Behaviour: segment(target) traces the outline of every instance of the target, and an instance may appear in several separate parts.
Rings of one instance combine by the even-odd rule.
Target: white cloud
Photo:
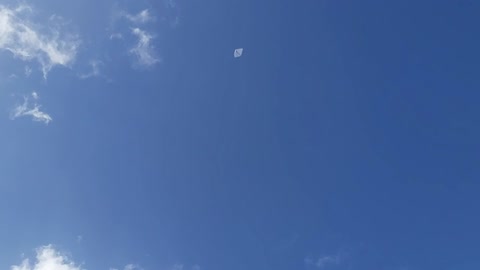
[[[183,264],[175,264],[172,268],[172,270],[183,270],[184,266]]]
[[[111,39],[109,40],[118,39],[123,39],[123,35],[120,33],[114,33],[112,34],[111,34],[109,38]]]
[[[167,14],[165,18],[168,22],[172,28],[176,28],[179,25],[180,21],[180,14],[179,16],[180,11],[178,6],[176,0],[164,0],[164,4],[166,11],[167,9]]]
[[[340,259],[340,255],[331,256],[333,255],[329,255],[327,256],[322,256],[315,259],[310,257],[305,258],[305,264],[309,266],[313,266],[320,269],[325,269],[330,266],[335,265],[339,265],[341,261]]]
[[[167,7],[170,8],[176,8],[177,6],[177,4],[175,0],[166,0],[165,2]]]
[[[340,259],[339,256],[323,256],[325,257],[319,257],[315,264],[318,268],[323,268],[327,265],[332,264],[338,264],[340,263]]]
[[[125,266],[124,266],[123,270],[143,270],[143,268],[136,264],[129,264]],[[119,270],[116,268],[110,267],[109,270]]]
[[[129,264],[125,266],[124,269],[125,270],[143,270],[143,268],[136,264]]]
[[[154,17],[151,16],[150,13],[148,9],[146,9],[142,11],[135,15],[127,14],[125,16],[127,19],[136,24],[141,24],[149,22],[154,21]]]
[[[47,245],[36,249],[36,255],[33,261],[28,258],[24,259],[24,254],[21,255],[22,261],[19,265],[11,265],[10,270],[84,270],[81,265],[77,264],[67,256],[63,253],[58,251],[51,245]],[[135,264],[128,264],[122,270],[144,270],[139,265]],[[116,268],[111,268],[108,270],[119,270]]]
[[[79,39],[75,36],[67,33],[63,33],[59,30],[61,25],[57,24],[48,26],[48,31],[40,31],[38,27],[28,19],[29,15],[32,11],[31,7],[27,5],[19,5],[17,8],[13,9],[0,5],[0,50],[9,51],[17,58],[27,61],[35,60],[39,62],[45,79],[49,71],[55,66],[69,66],[74,62],[79,44]]]
[[[125,270],[131,270],[142,269],[138,266],[139,265],[129,264],[125,266],[124,269]]]
[[[171,27],[175,28],[180,24],[180,20],[179,16],[175,16],[174,19],[172,19],[170,23]]]
[[[20,265],[15,265],[11,266],[11,270],[83,270],[78,266],[66,256],[58,252],[50,245],[36,249],[36,260],[33,265],[30,263],[29,259],[25,259]]]
[[[171,270],[182,270],[186,269],[197,270],[201,270],[201,267],[199,265],[195,264],[190,267],[191,266],[185,266],[185,265],[181,263],[177,263],[173,265],[168,269]]]
[[[103,64],[103,62],[97,60],[93,60],[89,62],[89,66],[91,67],[91,71],[88,73],[84,74],[80,74],[79,77],[82,79],[86,79],[92,77],[96,77],[100,76],[100,66],[104,65]]]
[[[24,117],[28,116],[32,117],[33,121],[42,122],[46,124],[47,124],[53,120],[50,115],[40,110],[41,106],[37,104],[37,103],[36,100],[33,104],[34,105],[30,105],[29,98],[25,96],[24,100],[24,104],[19,105],[13,110],[11,114],[11,118],[12,120],[20,117]],[[32,96],[35,100],[39,98],[37,93],[33,91]]]
[[[114,8],[113,14],[111,18],[111,26],[107,29],[110,31],[109,36],[110,40],[121,39],[127,39],[124,32],[117,29],[115,29],[115,25],[118,20],[125,20],[130,28],[130,33],[136,38],[136,43],[129,49],[129,53],[136,57],[136,61],[133,65],[134,67],[149,68],[160,62],[160,60],[152,43],[155,36],[152,32],[147,32],[144,28],[139,26],[148,23],[153,22],[157,19],[151,14],[151,10],[145,9],[136,14],[133,15],[128,12],[121,9],[120,10],[117,5]]]
[[[26,77],[30,77],[31,73],[32,73],[32,69],[28,66],[25,66],[25,75]]]
[[[133,54],[138,58],[138,64],[144,67],[150,67],[161,61],[156,57],[154,48],[151,44],[151,40],[153,39],[153,36],[146,32],[138,28],[133,28],[132,32],[138,39],[137,44],[129,51]]]

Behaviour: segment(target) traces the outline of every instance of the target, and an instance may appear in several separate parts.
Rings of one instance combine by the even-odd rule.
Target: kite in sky
[[[243,52],[243,48],[237,48],[239,49],[235,49],[234,53],[234,57],[237,58],[242,56]]]

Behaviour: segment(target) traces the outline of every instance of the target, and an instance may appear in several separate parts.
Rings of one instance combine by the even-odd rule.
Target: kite
[[[242,56],[243,52],[243,48],[237,48],[239,49],[235,49],[234,53],[234,57],[237,58]]]

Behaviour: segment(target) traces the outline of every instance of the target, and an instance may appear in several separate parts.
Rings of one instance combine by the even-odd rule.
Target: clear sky
[[[479,47],[480,3],[469,0],[405,1],[261,0],[130,0],[72,0],[12,1],[0,0],[0,270],[284,270],[467,270],[480,268],[480,204]],[[245,48],[242,56],[234,59],[235,48]]]

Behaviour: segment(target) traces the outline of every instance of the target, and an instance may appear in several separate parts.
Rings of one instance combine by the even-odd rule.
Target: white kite
[[[234,57],[237,58],[242,56],[243,52],[243,48],[237,48],[239,49],[235,49],[234,53]]]

